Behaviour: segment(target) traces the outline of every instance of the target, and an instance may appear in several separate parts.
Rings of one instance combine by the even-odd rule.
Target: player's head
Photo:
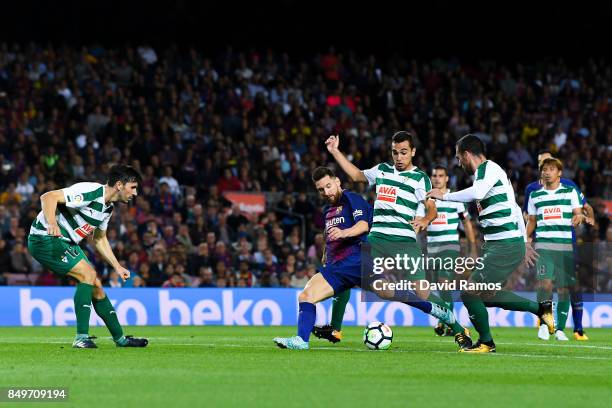
[[[340,180],[330,168],[326,167],[317,167],[312,174],[312,179],[315,184],[315,187],[321,198],[333,205],[338,201],[342,193],[341,184]]]
[[[394,134],[392,138],[392,155],[394,164],[397,170],[401,171],[409,169],[412,165],[412,160],[416,152],[413,137],[409,132],[403,131],[399,131]]]
[[[553,157],[552,152],[548,149],[543,149],[538,152],[538,158],[537,156],[538,162],[538,166],[540,166],[544,159],[551,158]]]
[[[473,173],[476,169],[478,165],[477,163],[477,159],[484,159],[486,151],[485,146],[482,140],[476,136],[471,134],[467,134],[458,140],[456,144],[456,157],[461,167],[468,173]]]
[[[108,172],[107,185],[115,190],[116,195],[114,201],[118,201],[127,202],[137,195],[137,189],[141,181],[141,177],[138,171],[132,167],[127,165],[113,165]]]
[[[548,186],[553,185],[559,182],[561,177],[563,165],[560,160],[552,157],[548,157],[541,161],[539,166],[542,180]]]
[[[431,181],[434,188],[441,189],[446,189],[448,184],[449,179],[448,175],[448,171],[446,167],[441,165],[436,165],[433,169],[431,175]]]

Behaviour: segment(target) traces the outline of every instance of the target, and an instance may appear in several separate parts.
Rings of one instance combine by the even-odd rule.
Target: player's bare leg
[[[279,348],[283,348],[304,350],[309,348],[309,337],[314,325],[316,318],[316,309],[315,304],[330,297],[334,294],[334,290],[321,273],[317,273],[310,279],[302,292],[298,296],[299,305],[298,328],[298,335],[287,338],[274,338],[273,340]]]

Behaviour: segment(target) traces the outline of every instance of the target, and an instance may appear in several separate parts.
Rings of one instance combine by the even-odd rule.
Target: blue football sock
[[[408,305],[416,308],[422,311],[427,314],[430,314],[432,310],[432,303],[428,301],[424,301],[420,300],[421,301],[411,301],[403,302]]]
[[[580,293],[571,293],[571,302],[574,331],[582,331],[583,329],[582,321],[583,315],[583,304]]]
[[[298,329],[298,334],[305,342],[309,342],[309,338],[312,330],[314,326],[316,318],[316,308],[314,304],[306,302],[299,302]]]

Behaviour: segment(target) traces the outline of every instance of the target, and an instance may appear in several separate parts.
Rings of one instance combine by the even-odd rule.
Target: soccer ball
[[[363,341],[366,346],[370,349],[375,350],[386,350],[390,348],[392,342],[393,336],[391,328],[385,324],[381,322],[376,321],[368,324],[363,333]]]

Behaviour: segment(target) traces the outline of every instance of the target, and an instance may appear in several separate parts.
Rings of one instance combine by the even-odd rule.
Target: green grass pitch
[[[609,406],[612,396],[612,329],[589,329],[589,342],[539,342],[534,328],[494,328],[498,354],[468,355],[457,353],[452,338],[436,338],[431,328],[394,328],[394,343],[389,351],[369,351],[361,342],[361,327],[345,327],[345,341],[335,345],[313,337],[310,351],[277,350],[272,341],[273,336],[293,335],[294,327],[131,327],[125,332],[150,338],[149,348],[141,349],[117,349],[104,328],[93,328],[91,334],[99,336],[96,350],[71,349],[73,327],[35,328],[0,328],[0,387],[69,387],[69,402],[60,403],[18,403],[18,407],[162,407],[166,408],[203,406],[346,407],[486,407]],[[0,408],[17,404],[0,403]]]

